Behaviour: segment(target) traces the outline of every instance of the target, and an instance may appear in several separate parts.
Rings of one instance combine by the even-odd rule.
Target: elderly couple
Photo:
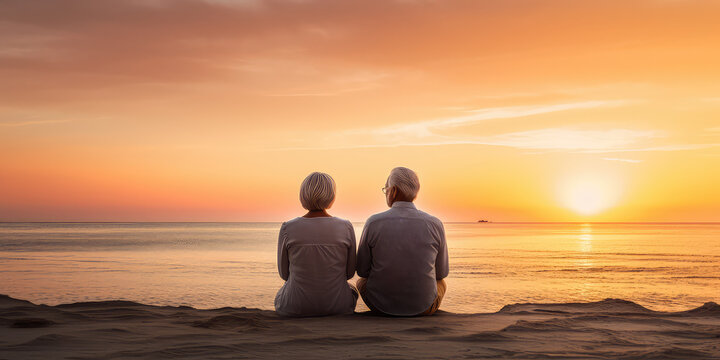
[[[383,189],[389,210],[373,215],[366,221],[356,255],[355,231],[349,221],[329,215],[327,211],[335,201],[335,182],[328,174],[315,172],[306,177],[300,188],[300,202],[309,213],[281,224],[278,244],[278,267],[281,278],[286,281],[275,297],[275,308],[278,314],[285,316],[316,316],[354,313],[359,294],[372,312],[392,316],[432,315],[438,308],[447,289],[443,279],[448,275],[448,254],[442,221],[416,208],[413,203],[419,189],[419,179],[411,169],[398,167],[392,170]],[[357,272],[360,277],[355,286],[347,282]]]

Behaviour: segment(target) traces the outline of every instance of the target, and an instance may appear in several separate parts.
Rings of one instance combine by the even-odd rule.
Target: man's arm
[[[347,279],[351,279],[354,275],[356,270],[356,241],[355,232],[353,227],[351,223],[349,223],[349,230],[350,234],[349,235],[351,242],[350,246],[348,247],[347,264]]]
[[[372,257],[371,251],[368,240],[368,226],[369,222],[366,222],[361,237],[357,254],[357,272],[358,276],[366,278],[369,277],[371,269]]]
[[[289,277],[289,258],[287,250],[286,243],[285,223],[283,223],[279,232],[278,244],[277,257],[278,270],[279,274],[282,279],[287,281]]]
[[[438,231],[440,244],[435,264],[436,274],[436,279],[440,280],[448,276],[449,272],[449,265],[448,263],[449,259],[446,240],[445,235],[444,227],[441,221],[439,223]]]

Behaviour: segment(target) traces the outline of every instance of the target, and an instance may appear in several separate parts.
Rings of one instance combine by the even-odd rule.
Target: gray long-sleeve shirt
[[[417,315],[427,310],[437,297],[437,280],[447,277],[449,271],[447,246],[442,222],[437,218],[417,209],[412,202],[397,201],[387,211],[371,216],[366,222],[360,241],[357,257],[357,272],[359,276],[368,278],[364,296],[379,310],[386,314],[404,316]]]
[[[321,217],[311,218],[299,217],[281,224],[278,242],[278,269],[280,276],[286,281],[275,297],[275,307],[278,314],[286,316],[312,316],[353,313],[357,301],[347,280],[354,276],[356,264],[356,242],[354,229],[349,221],[335,217]]]

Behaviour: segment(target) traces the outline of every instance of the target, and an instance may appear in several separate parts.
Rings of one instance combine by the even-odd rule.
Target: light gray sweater
[[[349,221],[335,217],[321,217],[311,218],[299,217],[281,224],[278,242],[278,269],[280,276],[286,281],[275,297],[275,308],[277,313],[284,316],[315,316],[353,313],[357,301],[347,280],[354,276],[356,264],[356,242],[354,229]]]

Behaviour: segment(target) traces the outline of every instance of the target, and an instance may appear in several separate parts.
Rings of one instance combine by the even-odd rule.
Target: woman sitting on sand
[[[326,173],[312,172],[302,183],[300,190],[300,202],[309,213],[281,224],[278,244],[278,268],[281,278],[286,281],[277,294],[275,300],[275,308],[277,313],[284,316],[314,316],[344,314],[353,314],[358,298],[358,291],[346,281],[354,276],[356,263],[356,242],[354,229],[349,221],[329,215],[326,210],[331,207],[335,199],[335,181]]]

